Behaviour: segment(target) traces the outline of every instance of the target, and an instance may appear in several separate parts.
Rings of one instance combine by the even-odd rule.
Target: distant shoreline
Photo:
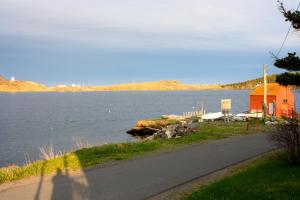
[[[85,92],[108,91],[176,91],[199,90],[217,90],[224,89],[221,85],[217,84],[203,84],[199,85],[193,84],[185,84],[179,81],[173,80],[166,80],[150,82],[132,83],[117,84],[108,86],[90,86],[68,85],[59,85],[55,87],[49,87],[45,85],[39,83],[28,81],[15,81],[5,80],[3,77],[0,81],[0,92],[60,92]]]
[[[249,90],[253,89],[258,85],[262,83],[262,78],[255,79],[237,83],[225,84],[186,84],[176,80],[165,80],[148,82],[130,83],[117,84],[113,85],[105,86],[83,86],[72,84],[74,85],[58,85],[54,87],[49,87],[40,83],[30,81],[12,80],[6,80],[4,77],[0,76],[0,93],[7,93],[30,92],[92,92],[115,91],[192,91],[215,90]],[[268,75],[268,82],[271,83],[276,81],[276,75]]]
[[[73,90],[75,91],[67,90],[66,91],[60,90],[49,90],[37,91],[23,90],[13,91],[15,90],[9,91],[1,91],[0,89],[0,94],[3,93],[80,93],[99,92],[160,92],[185,91],[204,91],[213,90],[217,91],[218,90],[222,91],[227,90],[252,90],[248,88],[239,89],[227,88],[218,88],[212,89],[214,88],[210,88],[208,89],[179,89],[161,90]]]

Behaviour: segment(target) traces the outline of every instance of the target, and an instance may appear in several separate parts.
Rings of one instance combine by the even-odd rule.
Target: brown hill
[[[62,88],[60,87],[55,87],[49,88],[50,91],[59,92],[82,92],[91,91],[95,91],[96,90],[92,90],[90,87],[77,87],[67,86]]]
[[[2,76],[0,76],[0,92],[36,92],[47,91],[49,90],[48,87],[42,84],[34,82],[28,81],[11,81],[7,80]]]
[[[123,91],[130,90],[142,91],[161,90],[195,90],[216,89],[221,89],[221,86],[216,84],[214,85],[197,85],[185,84],[179,81],[173,80],[163,80],[161,81],[152,82],[132,83],[120,84],[108,86],[97,86],[91,87],[91,90],[98,91],[118,91],[125,90]]]
[[[2,76],[0,74],[0,92],[42,92],[46,91],[63,92],[70,92],[93,91],[150,91],[159,90],[163,91],[172,90],[201,90],[224,89],[253,89],[257,85],[263,81],[262,78],[259,78],[238,83],[226,84],[222,85],[216,84],[185,84],[179,81],[173,80],[166,80],[150,82],[132,83],[117,84],[108,86],[100,86],[78,87],[67,86],[61,87],[54,87],[50,88],[42,84],[34,82],[28,81],[11,81],[7,80]],[[269,75],[268,78],[268,82],[275,82],[276,75]]]
[[[1,75],[0,80],[0,92],[43,92],[47,91],[66,92],[70,92],[93,91],[127,91],[125,90],[140,91],[163,90],[163,91],[170,90],[194,90],[217,89],[221,89],[221,86],[216,84],[214,85],[199,85],[185,84],[179,81],[173,80],[167,80],[152,82],[130,83],[112,85],[110,86],[102,86],[80,87],[73,87],[69,86],[61,87],[54,87],[50,88],[42,84],[34,82],[28,81],[13,81],[5,80]]]

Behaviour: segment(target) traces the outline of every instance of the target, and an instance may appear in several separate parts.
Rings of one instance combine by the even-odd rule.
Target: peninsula
[[[262,82],[262,78],[259,78],[242,82],[229,84],[186,84],[176,80],[165,80],[149,82],[133,83],[128,83],[118,84],[106,86],[96,86],[64,85],[60,85],[53,87],[49,87],[43,84],[35,82],[30,81],[14,80],[8,80],[0,75],[0,92],[64,92],[101,91],[163,91],[196,90],[210,90],[233,89],[252,89],[256,86]],[[275,82],[276,75],[268,75],[269,82]]]

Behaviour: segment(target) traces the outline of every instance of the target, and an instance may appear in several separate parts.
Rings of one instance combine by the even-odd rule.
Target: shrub
[[[299,117],[295,117],[291,118],[285,118],[285,121],[276,125],[276,128],[274,132],[270,134],[269,139],[272,141],[274,141],[277,147],[285,149],[287,153],[289,160],[292,164],[300,164],[300,122]]]

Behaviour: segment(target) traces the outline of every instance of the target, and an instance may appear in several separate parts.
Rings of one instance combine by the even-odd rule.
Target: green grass
[[[246,130],[246,122],[232,122],[228,123],[220,122],[208,122],[206,123],[202,123],[195,133],[187,136],[165,140],[156,140],[139,142],[135,142],[116,144],[110,144],[88,148],[78,150],[48,161],[39,161],[23,166],[12,166],[4,168],[0,168],[0,183],[8,182],[34,176],[54,173],[58,169],[65,169],[76,170],[92,166],[110,161],[127,159],[150,152],[177,147],[181,145],[204,141],[208,140],[221,139],[237,135],[249,134],[257,132],[253,126],[250,130]],[[259,124],[260,127],[260,131],[264,131],[268,129],[261,124]]]
[[[251,200],[255,199],[264,200],[272,200],[276,199],[281,200],[296,199],[300,199],[300,166],[290,165],[285,159],[276,157],[278,158],[259,159],[253,162],[249,166],[232,176],[228,177],[204,187],[203,187],[183,199],[188,200],[197,200],[201,199],[210,200],[234,200],[238,199],[245,200]]]

